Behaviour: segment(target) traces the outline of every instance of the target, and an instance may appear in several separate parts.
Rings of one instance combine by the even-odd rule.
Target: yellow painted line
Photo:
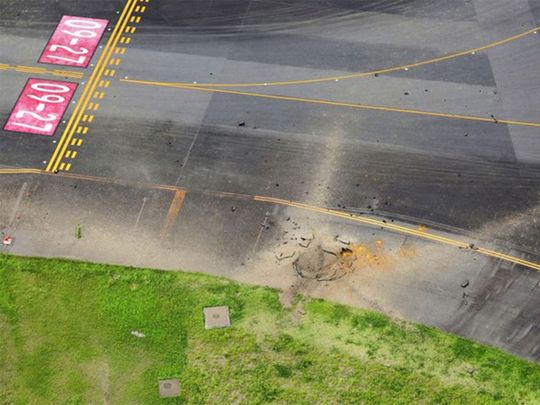
[[[139,4],[137,7],[136,5],[135,12],[137,13],[141,11],[141,7]]]
[[[83,142],[83,139],[78,139],[76,144],[77,146],[81,146]]]
[[[71,156],[71,152],[72,154],[71,150],[67,150],[65,156],[65,157],[70,158]]]
[[[86,135],[88,133],[89,129],[88,127],[84,127],[82,133],[84,135]]]
[[[84,128],[80,126],[76,129],[76,133],[78,134],[82,133],[83,129]]]
[[[73,151],[71,155],[71,158],[74,159],[75,159],[78,153],[77,151]]]
[[[23,72],[37,73],[42,74],[47,72],[47,69],[38,67],[20,66],[16,66],[15,69],[16,71]]]
[[[70,171],[72,165],[71,163],[67,163],[65,167],[65,171]]]
[[[344,212],[335,210],[322,208],[305,204],[276,198],[260,196],[255,196],[253,200],[275,204],[288,206],[332,216],[338,217],[352,221],[374,226],[399,233],[408,235],[464,249],[470,249],[470,244],[460,240],[444,237],[430,233],[426,231],[419,231],[415,229],[391,223],[385,222],[381,220],[349,214]],[[535,263],[516,257],[493,251],[485,248],[478,247],[470,250],[471,251],[524,266],[535,270],[540,271],[540,264]]]
[[[355,222],[384,229],[395,233],[407,235],[463,249],[467,249],[471,252],[491,257],[526,267],[540,272],[540,264],[478,246],[471,249],[469,243],[463,240],[449,238],[429,232],[425,225],[416,225],[412,227],[386,222],[377,218],[355,215],[341,211],[314,206],[307,204],[272,197],[256,196],[226,192],[197,190],[205,194],[221,197],[247,199],[255,201],[285,206],[336,217]],[[130,184],[140,187],[176,191],[173,199],[174,207],[172,203],[169,210],[171,220],[179,212],[183,202],[183,197],[189,190],[174,186],[160,184],[142,183],[119,179],[66,173],[65,177],[97,182],[116,184]],[[40,174],[51,175],[53,173],[37,169],[30,169],[0,168],[0,174]]]
[[[161,230],[160,235],[162,237],[168,236],[174,225],[184,202],[186,193],[185,190],[178,189],[176,190],[170,205],[165,222]]]
[[[19,65],[15,66],[8,64],[0,64],[0,70],[12,70],[21,73],[27,73],[43,75],[49,75],[67,77],[77,79],[83,78],[83,73],[79,72],[60,70],[49,70],[45,68],[40,67],[26,66]]]
[[[140,10],[140,13],[144,13],[146,10],[146,6],[142,6]]]
[[[121,60],[120,58],[119,58],[117,58],[114,63],[114,65],[118,66],[119,64],[120,66]]]
[[[94,103],[92,109],[94,111],[98,111],[100,107],[100,104],[98,103]]]
[[[130,23],[139,23],[141,21],[141,17],[139,16],[132,16],[130,19]],[[135,11],[137,11],[136,9]]]
[[[21,168],[0,168],[0,174],[44,174],[44,171],[39,169]]]
[[[73,135],[74,129],[78,124],[90,101],[90,96],[95,90],[97,84],[101,77],[114,48],[115,48],[119,39],[136,4],[136,0],[127,0],[120,17],[100,56],[100,57],[82,94],[76,105],[75,109],[58,143],[46,169],[48,171],[56,171]],[[98,104],[95,104],[94,109],[100,108]]]
[[[540,26],[521,33],[486,45],[449,54],[431,59],[399,66],[349,74],[309,79],[305,79],[285,81],[276,81],[240,83],[197,83],[197,87],[250,87],[273,86],[300,85],[344,80],[371,76],[377,74],[383,74],[406,70],[445,61],[473,54],[506,44],[523,38],[540,30]],[[188,85],[193,85],[187,82],[181,84]]]
[[[78,139],[76,138],[72,138],[71,141],[71,146],[75,146],[77,142]]]
[[[59,167],[59,170],[64,170],[65,168],[65,163],[61,163]]]
[[[357,109],[378,111],[399,113],[462,120],[482,122],[487,123],[534,127],[540,128],[540,122],[519,121],[515,120],[503,119],[477,116],[458,114],[452,114],[395,107],[363,104],[317,99],[286,96],[256,93],[194,86],[195,85],[186,86],[180,83],[158,82],[128,79],[121,79],[122,82],[153,86],[158,86],[205,92],[235,95],[293,102],[298,102],[305,103]]]
[[[127,37],[125,41],[125,44],[130,44],[132,39],[131,37]]]
[[[93,115],[89,115],[88,120],[89,123],[93,122],[94,118],[94,117]]]

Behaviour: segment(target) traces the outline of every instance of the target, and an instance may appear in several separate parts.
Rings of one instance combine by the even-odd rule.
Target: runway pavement
[[[87,2],[5,1],[0,21],[0,119],[3,125],[29,76],[79,82],[77,93],[54,137],[0,132],[0,229],[16,234],[13,250],[21,254],[56,255],[208,272],[286,288],[293,269],[282,264],[273,274],[275,244],[291,211],[322,238],[347,231],[356,242],[370,244],[379,239],[398,246],[413,237],[418,254],[411,263],[396,263],[384,276],[368,268],[361,277],[369,277],[378,286],[376,290],[340,285],[354,290],[351,304],[367,305],[482,340],[536,361],[540,360],[538,297],[539,274],[534,267],[540,260],[540,104],[539,1],[500,1],[495,7],[488,0],[430,1],[210,1],[136,0]],[[62,15],[109,19],[109,27],[88,69],[37,64],[38,57]],[[384,226],[394,224],[412,229],[422,226],[439,238],[459,241],[457,246]],[[81,242],[72,240],[71,228],[81,221],[93,237]],[[371,224],[328,215],[325,209],[384,222]],[[466,248],[472,243],[517,260],[509,260]],[[133,253],[147,242],[153,247],[142,257]],[[461,282],[469,278],[474,292],[462,292]],[[317,294],[340,300],[339,294],[316,290]],[[26,174],[12,169],[37,169]]]

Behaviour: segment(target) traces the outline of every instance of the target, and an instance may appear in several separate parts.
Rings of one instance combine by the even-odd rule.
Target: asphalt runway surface
[[[15,253],[75,257],[157,267],[203,271],[286,288],[285,270],[267,273],[277,240],[283,237],[284,224],[291,215],[322,236],[346,233],[357,242],[369,244],[381,239],[394,246],[419,236],[379,227],[375,236],[367,222],[345,225],[345,219],[312,210],[316,207],[379,220],[414,227],[425,226],[439,236],[418,239],[417,269],[404,273],[370,274],[378,288],[355,287],[350,303],[370,306],[482,340],[536,361],[540,359],[539,273],[533,266],[540,261],[540,42],[536,27],[540,26],[540,1],[455,0],[383,1],[238,1],[91,1],[0,0],[0,120],[3,125],[29,76],[79,82],[77,94],[54,137],[0,131],[0,229],[16,236]],[[37,60],[62,15],[109,19],[109,28],[88,69],[39,65]],[[534,265],[483,255],[473,262],[467,249],[432,251],[443,235],[468,246],[470,241]],[[82,223],[94,244],[70,240],[75,223]],[[138,254],[142,242],[152,244],[155,253]],[[289,201],[309,206],[312,214],[300,214],[302,207],[287,205]],[[462,292],[462,280],[470,280],[473,292]],[[339,300],[339,295],[317,290],[317,294]]]

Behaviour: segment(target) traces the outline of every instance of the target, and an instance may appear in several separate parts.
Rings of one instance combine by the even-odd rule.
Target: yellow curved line
[[[540,128],[540,122],[523,121],[504,119],[499,119],[477,116],[458,114],[443,113],[410,109],[395,107],[334,101],[321,99],[307,98],[288,96],[249,92],[193,86],[186,86],[180,83],[159,82],[129,79],[119,79],[123,82],[144,85],[177,88],[186,90],[235,95],[262,98],[266,99],[305,103],[368,110],[409,114],[472,121],[482,122],[487,123],[534,127]]]
[[[277,86],[298,85],[319,83],[365,77],[377,74],[381,74],[394,72],[436,63],[482,51],[509,43],[515,41],[538,31],[540,26],[502,40],[501,40],[479,47],[457,52],[431,59],[405,65],[363,72],[341,75],[310,79],[285,81],[265,82],[237,83],[180,83],[185,86],[210,87],[250,87]]]
[[[469,243],[433,234],[428,232],[402,226],[367,217],[363,217],[335,210],[322,208],[301,203],[276,198],[260,196],[254,196],[255,201],[259,201],[287,206],[324,214],[349,220],[394,231],[398,233],[409,235],[428,240],[464,249],[469,249],[474,252],[523,266],[540,272],[540,264],[528,261],[523,259],[480,247],[471,248]]]
[[[355,215],[341,211],[314,206],[307,204],[278,198],[261,196],[252,196],[227,192],[222,192],[200,191],[205,193],[233,198],[246,198],[248,197],[254,201],[282,205],[341,218],[348,220],[358,222],[367,225],[374,226],[398,233],[409,235],[428,240],[464,249],[470,249],[474,252],[523,266],[540,272],[540,264],[480,247],[475,247],[471,249],[470,244],[461,240],[453,239],[401,225],[390,223],[386,221],[368,217]],[[0,174],[39,174],[53,176],[54,174],[44,170],[36,169],[14,168],[0,168]],[[104,181],[112,183],[116,183],[119,179],[84,175],[69,173],[59,173],[58,175],[62,177],[72,178],[91,181],[95,182]],[[144,186],[159,189],[188,192],[189,190],[184,188],[168,185],[148,183],[143,183]]]

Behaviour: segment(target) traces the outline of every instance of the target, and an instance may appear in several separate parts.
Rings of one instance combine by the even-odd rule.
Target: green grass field
[[[297,320],[294,311],[281,309],[277,291],[249,286],[200,274],[162,272],[59,260],[48,260],[0,256],[0,404],[75,404],[92,403],[125,404],[182,403],[295,403],[316,404],[372,403],[377,404],[432,403],[437,404],[540,403],[540,367],[497,350],[420,325],[393,321],[383,315],[333,304],[319,300],[304,300],[304,316]],[[204,330],[202,308],[214,305],[230,305],[233,325],[230,329]],[[173,399],[159,399],[157,391],[158,378],[180,377],[183,396]],[[133,329],[145,333],[145,339],[129,334]]]

